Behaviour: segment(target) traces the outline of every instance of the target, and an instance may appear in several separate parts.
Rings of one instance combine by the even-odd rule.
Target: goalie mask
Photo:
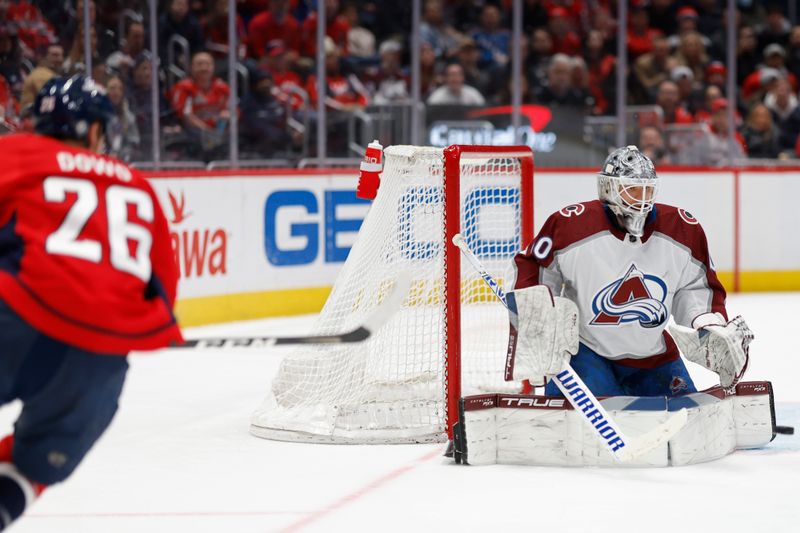
[[[598,189],[599,199],[608,205],[622,226],[632,235],[639,237],[643,236],[646,219],[653,207],[658,190],[659,180],[652,161],[632,145],[614,151],[607,158],[598,174]]]

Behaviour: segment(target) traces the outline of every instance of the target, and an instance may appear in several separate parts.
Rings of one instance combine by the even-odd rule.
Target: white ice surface
[[[800,531],[800,436],[780,436],[763,450],[739,452],[715,462],[680,468],[652,469],[572,469],[500,466],[478,467],[456,466],[442,456],[442,445],[342,446],[281,443],[254,438],[247,433],[250,413],[262,400],[280,360],[289,348],[264,350],[172,350],[131,357],[131,368],[116,420],[71,479],[48,490],[24,518],[12,528],[12,533],[67,532],[146,532],[239,533],[285,531],[355,532],[474,532],[516,531],[673,533],[706,531],[779,533]],[[753,342],[748,380],[769,379],[775,384],[778,424],[800,425],[800,351],[796,334],[800,326],[800,293],[730,296],[728,306],[732,314],[743,314],[758,338]],[[308,330],[312,316],[195,329],[187,334],[300,334]],[[0,435],[9,432],[19,406],[11,405],[0,410]],[[714,375],[690,365],[699,388],[712,385]]]

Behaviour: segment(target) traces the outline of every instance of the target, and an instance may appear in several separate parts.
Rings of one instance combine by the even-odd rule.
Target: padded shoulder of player
[[[612,222],[612,215],[599,199],[585,202],[568,205],[550,215],[534,240],[534,244],[542,237],[547,237],[552,241],[552,250],[561,250],[575,243],[602,232],[609,232],[621,239],[625,237],[625,232]],[[705,236],[699,222],[692,213],[684,209],[665,204],[656,203],[652,214],[653,220],[649,220],[645,230],[644,240],[648,239],[653,232],[658,232],[688,247],[693,248],[705,240]]]

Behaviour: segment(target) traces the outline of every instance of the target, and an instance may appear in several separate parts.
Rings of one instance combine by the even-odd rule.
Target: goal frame
[[[461,392],[461,251],[452,241],[454,236],[462,231],[461,222],[462,215],[460,202],[461,180],[461,161],[465,158],[483,158],[487,156],[514,158],[520,162],[520,244],[525,247],[533,240],[534,226],[534,156],[531,148],[524,145],[507,146],[467,145],[456,144],[443,149],[444,163],[443,177],[445,208],[445,246],[444,255],[446,307],[447,318],[446,349],[447,356],[446,371],[447,388],[446,411],[446,428],[448,439],[453,440],[453,425],[458,422],[459,404]],[[448,209],[448,205],[456,205],[457,209]]]

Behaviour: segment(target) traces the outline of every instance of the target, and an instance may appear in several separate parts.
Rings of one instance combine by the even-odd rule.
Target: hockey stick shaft
[[[568,363],[562,371],[553,377],[554,382],[576,411],[582,414],[582,418],[592,429],[594,434],[606,447],[617,461],[623,462],[639,456],[654,448],[674,435],[686,422],[686,412],[683,410],[671,416],[668,421],[635,442],[624,434],[588,387]],[[475,255],[459,233],[453,236],[453,244],[457,246],[473,268],[477,271],[499,300],[508,309],[507,301],[503,290]]]
[[[241,347],[266,347],[278,345],[317,344],[343,344],[363,342],[368,339],[389,320],[400,307],[411,285],[411,276],[405,272],[400,272],[390,293],[376,306],[359,326],[349,331],[337,334],[300,336],[264,336],[242,337],[223,337],[188,339],[183,343],[172,348],[218,348]]]

